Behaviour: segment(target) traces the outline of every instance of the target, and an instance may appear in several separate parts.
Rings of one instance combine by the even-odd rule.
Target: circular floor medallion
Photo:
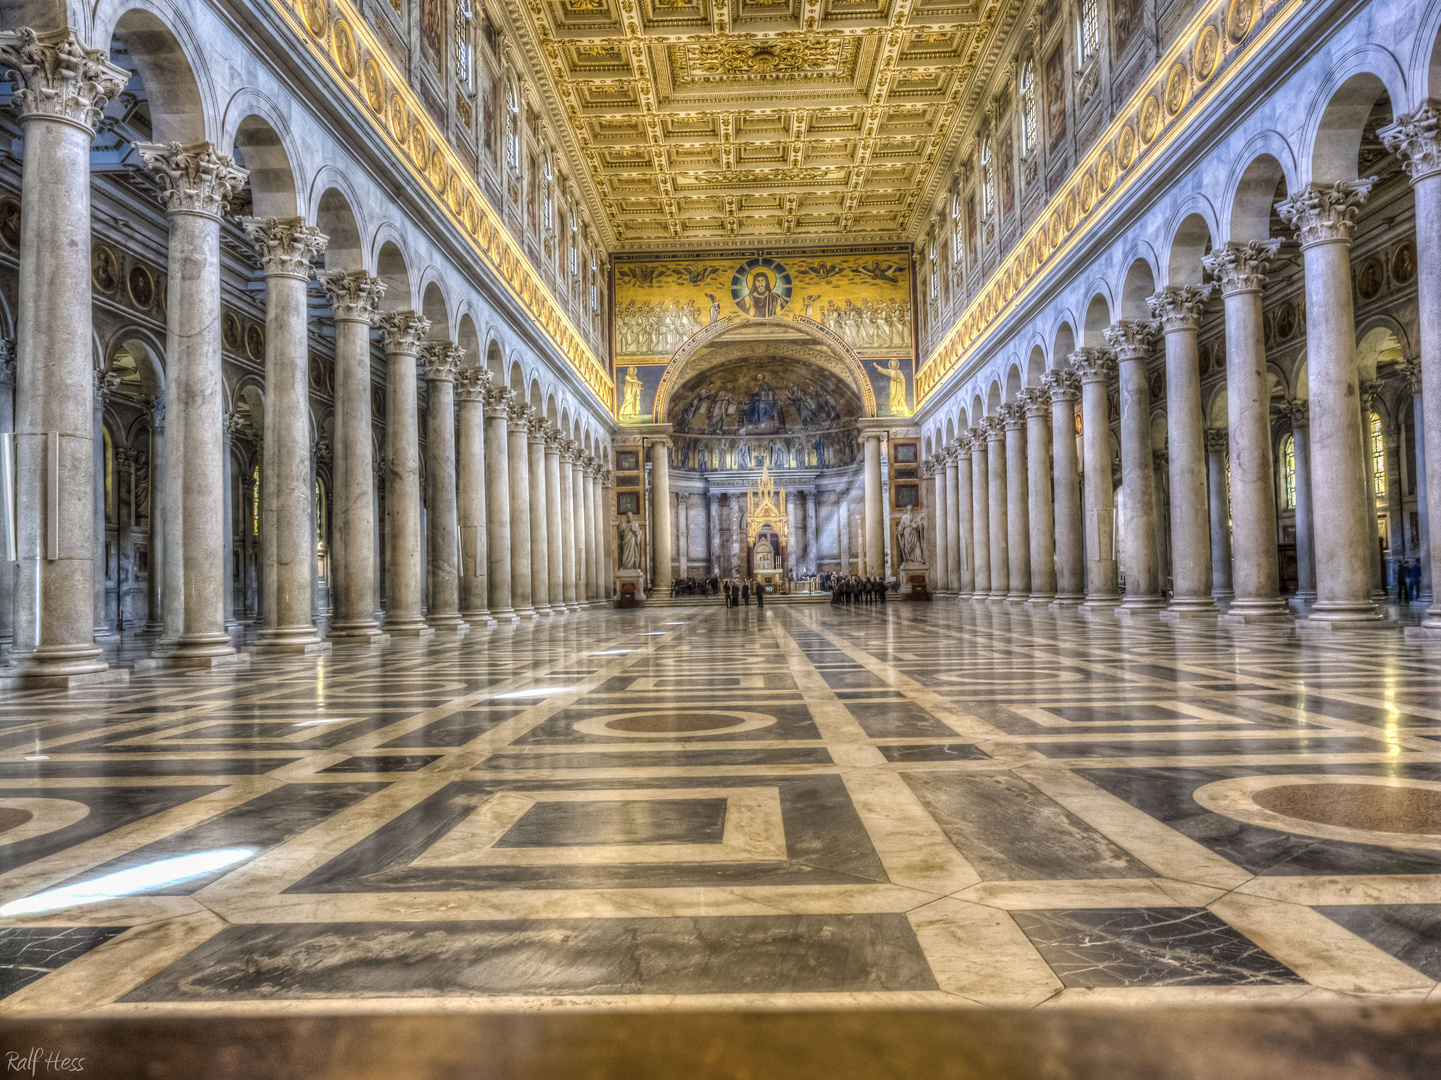
[[[749,712],[711,709],[680,710],[676,709],[658,709],[633,711],[592,717],[575,723],[573,729],[584,734],[634,738],[690,738],[724,734],[729,735],[772,726],[776,721],[774,716]]]
[[[90,813],[90,807],[78,801],[58,798],[0,797],[0,846],[6,846],[63,829],[85,818]]]
[[[1331,774],[1292,774],[1243,777],[1215,782],[1197,789],[1193,797],[1202,807],[1235,820],[1283,832],[1349,842],[1397,848],[1441,851],[1441,782],[1378,776]]]

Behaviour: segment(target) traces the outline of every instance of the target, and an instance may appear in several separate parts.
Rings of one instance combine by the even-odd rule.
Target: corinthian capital
[[[329,238],[313,226],[306,226],[300,217],[282,219],[270,218],[266,219],[244,218],[241,223],[256,249],[267,276],[286,276],[306,279],[310,276],[312,260],[325,251]]]
[[[1229,447],[1229,440],[1228,429],[1222,429],[1207,429],[1205,433],[1206,444],[1209,452],[1218,453],[1225,453]]]
[[[1260,292],[1267,280],[1265,271],[1280,245],[1280,241],[1273,239],[1265,241],[1231,242],[1217,249],[1202,259],[1203,266],[1219,281],[1223,296],[1247,292]]]
[[[1107,381],[1116,370],[1117,365],[1115,355],[1109,350],[1089,347],[1077,350],[1069,354],[1068,359],[1072,370],[1076,372],[1082,384]]]
[[[1041,386],[1053,402],[1075,401],[1079,393],[1079,375],[1073,370],[1051,370],[1042,375]]]
[[[1419,359],[1402,360],[1395,363],[1393,370],[1406,379],[1410,392],[1416,397],[1422,396],[1423,389],[1422,365]]]
[[[1166,287],[1146,299],[1152,315],[1159,321],[1163,333],[1197,329],[1204,306],[1214,289],[1213,283],[1201,286],[1191,285]]]
[[[1017,402],[1023,409],[1027,417],[1039,417],[1049,415],[1050,401],[1050,390],[1045,386],[1044,379],[1041,386],[1024,389],[1017,395]]]
[[[321,271],[317,276],[329,298],[336,320],[372,323],[375,311],[386,290],[386,282],[363,271]]]
[[[1005,430],[1023,430],[1025,425],[1026,408],[1023,403],[1001,405],[998,414]]]
[[[1377,182],[1376,176],[1352,181],[1341,181],[1329,186],[1311,183],[1275,206],[1284,221],[1295,229],[1303,249],[1314,244],[1337,242],[1349,242],[1354,225],[1355,213]]]
[[[210,141],[185,146],[178,142],[166,144],[136,143],[136,150],[161,185],[161,199],[168,213],[194,213],[220,217],[227,211],[230,198],[244,185],[249,172],[236,166],[232,157],[218,154]]]
[[[102,407],[119,386],[121,382],[121,376],[112,372],[95,371],[94,376],[94,403],[97,408]]]
[[[1427,100],[1410,114],[1397,117],[1392,124],[1378,130],[1378,134],[1388,150],[1397,155],[1413,182],[1441,172],[1441,135],[1437,132],[1441,124],[1441,112],[1436,101]]]
[[[508,417],[511,405],[515,397],[515,392],[493,381],[484,388],[486,414],[494,418],[503,418]]]
[[[380,332],[383,348],[386,353],[415,354],[430,328],[430,321],[413,311],[389,312],[379,317],[377,324]]]
[[[1309,406],[1306,400],[1293,400],[1283,404],[1281,408],[1282,415],[1289,419],[1294,429],[1307,429],[1309,425]]]
[[[1151,344],[1155,329],[1153,325],[1147,322],[1131,320],[1122,320],[1103,329],[1103,335],[1114,351],[1119,361],[1144,360],[1148,358],[1151,352]]]
[[[528,431],[533,421],[535,415],[532,409],[521,399],[512,395],[511,399],[507,404],[508,418],[511,428]]]
[[[21,87],[15,93],[21,120],[36,117],[65,121],[82,127],[93,134],[99,123],[104,105],[124,89],[130,78],[129,71],[110,62],[107,52],[85,47],[70,29],[41,35],[29,27],[14,32],[0,33],[0,69],[18,72]]]
[[[0,338],[0,384],[13,384],[15,376],[15,347],[13,339],[5,338]]]
[[[1003,441],[1007,421],[1001,414],[983,417],[982,424],[985,438],[992,441]]]
[[[420,353],[424,366],[422,377],[429,382],[453,382],[464,358],[464,349],[450,342],[442,341],[430,341],[420,346]]]
[[[1384,380],[1378,378],[1359,382],[1359,390],[1361,406],[1363,411],[1369,411],[1374,403],[1376,398],[1384,388]]]
[[[466,367],[460,370],[456,377],[456,395],[459,400],[471,402],[484,402],[492,379],[491,373],[482,368]]]

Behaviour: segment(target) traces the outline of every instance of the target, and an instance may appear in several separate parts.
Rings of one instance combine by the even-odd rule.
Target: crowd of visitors
[[[825,575],[832,579],[829,583],[832,606],[839,605],[885,603],[887,598],[888,584],[883,578],[833,575]]]
[[[714,575],[708,578],[697,578],[687,577],[674,580],[671,589],[671,598],[685,596],[712,596],[720,594],[721,584],[720,579]]]

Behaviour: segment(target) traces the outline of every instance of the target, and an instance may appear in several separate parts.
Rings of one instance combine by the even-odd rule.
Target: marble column
[[[558,447],[557,470],[560,519],[559,528],[561,547],[560,551],[561,583],[557,603],[563,603],[567,611],[579,611],[576,564],[576,539],[577,525],[574,483],[574,462],[579,447],[572,439],[562,438]]]
[[[851,560],[850,541],[851,526],[850,501],[845,490],[838,492],[836,527],[837,539],[837,553],[840,566],[839,572],[847,577],[854,573]],[[739,572],[733,558],[730,573],[733,576]]]
[[[165,440],[165,397],[158,395],[149,402],[150,419],[149,490],[147,513],[148,541],[147,619],[143,634],[163,634],[165,627],[163,613],[164,553],[165,528],[163,508]]]
[[[131,76],[102,51],[86,48],[70,30],[41,36],[28,29],[0,35],[0,64],[12,71],[24,145],[17,304],[15,431],[18,560],[16,574],[14,641],[4,679],[51,680],[66,686],[108,670],[94,641],[94,436],[92,402],[83,392],[92,380],[90,145],[106,101],[122,91]]]
[[[597,495],[600,464],[592,454],[585,454],[584,466],[583,498],[584,502],[586,597],[587,604],[594,604],[603,596],[609,596],[613,586],[610,582],[601,580],[602,568],[598,553],[600,546],[599,529],[610,528],[608,507],[598,503]]]
[[[706,495],[706,502],[708,521],[708,573],[718,577],[724,576],[721,560],[721,519],[719,497],[715,495]]]
[[[571,457],[572,494],[575,541],[575,585],[577,607],[588,606],[594,599],[594,588],[588,562],[588,550],[590,522],[587,510],[586,496],[589,489],[589,480],[585,472],[586,454],[578,443],[574,448]]]
[[[989,478],[987,429],[981,417],[980,423],[969,431],[971,451],[973,562],[973,600],[988,600],[992,586],[992,572]]]
[[[1306,326],[1312,480],[1319,502],[1326,507],[1326,526],[1315,533],[1316,600],[1306,621],[1308,628],[1326,624],[1379,622],[1381,614],[1372,598],[1367,577],[1368,551],[1376,551],[1374,515],[1367,514],[1365,471],[1365,418],[1358,407],[1358,368],[1349,252],[1355,214],[1377,180],[1370,178],[1326,186],[1314,183],[1302,188],[1276,207],[1281,216],[1299,235],[1305,270]],[[1256,344],[1260,347],[1259,286],[1255,303],[1257,319]],[[1233,446],[1233,488],[1236,456]]]
[[[1412,397],[1415,437],[1415,483],[1418,511],[1418,559],[1420,570],[1420,596],[1412,601],[1413,605],[1420,604],[1429,607],[1433,600],[1433,594],[1427,477],[1425,450],[1425,428],[1422,366],[1418,359],[1397,364],[1397,370],[1406,377]]]
[[[427,523],[426,527],[427,555],[426,563],[429,600],[427,625],[438,631],[463,632],[470,628],[459,615],[459,583],[460,579],[455,426],[455,380],[464,358],[464,350],[451,342],[431,341],[422,347],[427,394]]]
[[[1157,551],[1157,513],[1151,438],[1151,410],[1148,366],[1154,329],[1146,322],[1123,320],[1104,329],[1105,336],[1117,358],[1119,369],[1122,484],[1125,512],[1122,524],[1126,587],[1120,610],[1126,614],[1157,611],[1166,605],[1161,594],[1161,579]]]
[[[417,355],[430,327],[430,321],[411,310],[383,314],[378,323],[387,363],[385,535],[385,561],[387,585],[387,611],[383,629],[392,635],[429,636],[435,632],[422,618],[422,556],[417,396]]]
[[[608,465],[602,465],[597,480],[596,512],[598,517],[599,552],[603,569],[599,576],[604,586],[604,590],[597,601],[608,604],[612,598],[615,562],[614,530],[610,529],[610,513],[608,508],[614,506],[615,500],[614,470]],[[607,462],[614,460],[608,448],[604,454]]]
[[[1294,600],[1301,604],[1314,602],[1317,597],[1313,540],[1314,534],[1309,445],[1309,405],[1306,400],[1289,402],[1287,409],[1292,423],[1293,450],[1295,463],[1295,525],[1298,584]]]
[[[1001,406],[1000,416],[1004,425],[1006,516],[1008,561],[1007,603],[1026,603],[1031,591],[1031,574],[1026,446],[1026,412],[1024,400]]]
[[[1111,609],[1119,605],[1118,569],[1115,554],[1114,499],[1109,433],[1108,383],[1117,366],[1114,356],[1108,349],[1084,348],[1069,355],[1071,366],[1079,374],[1082,394],[1082,445],[1084,454],[1086,594],[1081,610],[1089,612]]]
[[[660,596],[668,596],[673,582],[672,563],[672,513],[669,477],[669,439],[661,437],[651,441],[651,461],[652,507],[651,538],[654,560],[654,588]]]
[[[1052,608],[1078,606],[1085,599],[1085,563],[1079,468],[1076,452],[1076,404],[1079,397],[1080,378],[1077,372],[1067,369],[1049,371],[1042,378],[1042,386],[1050,394],[1053,473],[1053,503],[1054,507],[1056,596]]]
[[[226,632],[232,639],[242,629],[240,621],[235,616],[235,547],[235,499],[233,457],[234,438],[246,427],[244,419],[234,410],[224,416],[221,460],[223,481],[222,557],[224,561],[222,577],[222,602],[223,624]]]
[[[262,551],[265,619],[256,644],[258,648],[310,654],[327,650],[313,622],[314,518],[309,395],[307,286],[313,259],[324,252],[328,237],[299,219],[245,219],[243,224],[260,257],[265,274],[266,294],[264,454],[262,464]],[[182,429],[187,444],[194,436],[188,421]]]
[[[948,533],[949,521],[949,508],[944,457],[938,456],[928,463],[933,478],[934,536],[934,593],[938,596],[948,596],[952,591]]]
[[[1056,583],[1051,468],[1051,403],[1049,391],[1043,386],[1022,391],[1018,400],[1024,411],[1026,424],[1027,513],[1029,528],[1025,542],[1029,543],[1031,584],[1027,604],[1048,605],[1055,599]]]
[[[118,640],[118,635],[112,635],[107,620],[107,568],[105,554],[105,543],[107,530],[105,489],[104,406],[120,383],[120,377],[113,373],[95,371],[94,376],[94,421],[92,445],[94,449],[94,477],[93,522],[95,546],[94,573],[94,637],[96,641]]]
[[[0,437],[12,434],[14,429],[14,380],[15,374],[14,345],[12,340],[0,338]],[[0,549],[0,648],[8,648],[13,644],[14,612],[15,562],[9,557],[8,542],[5,549]],[[6,517],[13,511],[7,506]],[[9,528],[9,521],[3,521],[4,527]]]
[[[564,580],[562,522],[562,496],[560,476],[561,468],[560,459],[563,437],[559,428],[552,424],[545,431],[543,466],[545,473],[545,505],[548,583],[548,601],[553,613],[562,614],[567,610],[564,595]]]
[[[814,576],[819,573],[818,564],[819,560],[817,524],[817,493],[813,488],[804,492],[805,508],[805,533],[806,545],[805,570],[808,576]]]
[[[1225,429],[1206,430],[1208,493],[1212,571],[1212,596],[1219,599],[1228,599],[1234,595],[1232,579],[1231,519],[1230,514],[1229,487],[1225,457],[1229,447],[1229,435]]]
[[[514,392],[491,382],[484,389],[485,455],[485,503],[488,605],[491,616],[501,624],[516,621],[512,588],[512,538],[508,420],[514,400]]]
[[[988,599],[993,602],[1004,602],[1008,596],[1010,561],[1009,548],[1006,428],[1009,422],[1009,416],[998,415],[986,417],[988,468],[988,501],[990,548],[990,588]]]
[[[1166,610],[1166,618],[1213,617],[1218,612],[1212,592],[1213,582],[1206,443],[1200,383],[1197,332],[1202,312],[1213,286],[1168,286],[1147,299],[1152,314],[1159,322],[1165,339],[1168,457],[1172,582],[1172,599]]]
[[[532,496],[529,441],[531,424],[540,420],[523,401],[513,397],[510,403],[508,417],[508,454],[511,545],[510,550],[510,568],[512,601],[517,618],[534,619],[538,613],[533,602],[532,562],[535,543],[531,523]]]
[[[320,275],[335,317],[335,415],[332,475],[332,614],[327,637],[377,643],[387,640],[377,620],[375,511],[370,334],[376,308],[385,291],[385,282],[363,271],[332,271]]]
[[[455,390],[459,403],[456,441],[457,497],[457,519],[460,557],[458,586],[460,618],[473,628],[496,625],[488,609],[487,466],[485,439],[485,398],[492,381],[490,373],[480,367],[462,367],[457,376]]]
[[[1262,317],[1262,289],[1266,279],[1264,272],[1280,241],[1229,243],[1204,258],[1204,266],[1219,280],[1225,304],[1226,374],[1230,468],[1230,494],[1233,600],[1222,620],[1230,624],[1290,619],[1289,609],[1279,595],[1277,518],[1271,437],[1270,392],[1266,374]]]
[[[227,597],[233,595],[231,538],[225,527],[229,467],[227,426],[223,411],[223,383],[220,332],[220,222],[230,199],[244,183],[248,173],[206,141],[192,145],[137,144],[136,149],[159,187],[168,222],[167,387],[173,441],[164,465],[167,489],[180,493],[166,508],[166,530],[179,556],[167,561],[167,589],[173,586],[177,595],[166,598],[167,638],[175,643],[163,654],[169,661],[190,665],[232,661],[235,651],[229,640]]]
[[[1409,177],[1415,194],[1419,347],[1418,379],[1435,387],[1441,383],[1441,103],[1428,98],[1409,114],[1401,115],[1378,133],[1387,148],[1398,156]],[[1423,496],[1418,476],[1417,492],[1421,523],[1423,594],[1432,598],[1419,627],[1406,628],[1407,636],[1441,637],[1441,603],[1437,603],[1430,576],[1441,553],[1441,498],[1434,509]],[[1419,383],[1414,388],[1417,412],[1418,472],[1424,456],[1426,490],[1441,486],[1441,393],[1419,395]],[[1439,471],[1436,477],[1429,475],[1432,465]]]
[[[938,456],[937,484],[945,486],[947,519],[945,532],[948,574],[948,596],[960,596],[966,593],[965,577],[967,568],[963,554],[966,532],[963,520],[968,519],[970,498],[969,487],[969,460],[965,462],[965,489],[963,497],[960,473],[960,446],[953,444],[944,449]]]
[[[676,561],[678,576],[683,579],[689,576],[690,550],[690,496],[686,493],[677,493],[675,497],[676,521],[675,535],[676,551]],[[796,538],[793,526],[788,533],[792,544]],[[788,507],[788,519],[793,520]]]
[[[529,502],[531,589],[532,604],[538,615],[554,615],[550,602],[550,580],[549,563],[550,553],[547,497],[546,442],[552,427],[541,410],[533,408],[528,442],[530,487]]]
[[[870,576],[883,576],[885,572],[884,547],[884,529],[885,521],[884,498],[882,488],[881,445],[886,433],[877,431],[862,431],[864,449],[864,531],[863,545],[865,564],[865,573]]]
[[[1366,548],[1369,566],[1368,575],[1371,589],[1370,596],[1373,601],[1381,602],[1386,599],[1385,579],[1379,543],[1375,463],[1371,450],[1370,416],[1376,396],[1381,392],[1384,382],[1379,378],[1359,383],[1360,434],[1365,500],[1366,518],[1370,526]],[[1382,486],[1385,491],[1385,474],[1383,461]],[[1383,425],[1383,443],[1385,438]]]

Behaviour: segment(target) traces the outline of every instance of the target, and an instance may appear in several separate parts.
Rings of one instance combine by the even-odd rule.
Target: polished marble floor
[[[0,1013],[482,1008],[1151,1004],[1441,997],[1441,653],[1381,632],[1306,643],[1273,628],[1221,629],[952,602],[849,609],[818,606],[595,611],[454,638],[337,649],[321,661],[258,657],[243,673],[137,672],[128,685],[0,697]]]

